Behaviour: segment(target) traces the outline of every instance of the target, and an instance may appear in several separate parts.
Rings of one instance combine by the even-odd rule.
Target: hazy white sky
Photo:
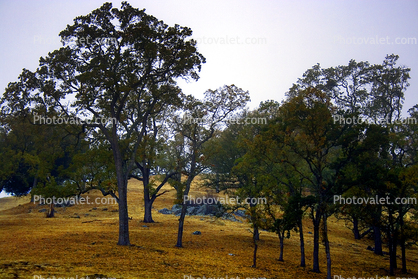
[[[193,36],[198,42],[199,51],[206,57],[207,61],[202,68],[200,81],[191,83],[179,82],[185,93],[201,97],[206,89],[215,89],[226,84],[234,84],[249,91],[252,101],[249,107],[254,108],[262,101],[272,99],[280,101],[284,98],[284,94],[303,73],[317,63],[324,67],[346,65],[350,59],[375,63],[381,63],[386,55],[394,53],[400,56],[399,63],[411,68],[410,86],[406,92],[404,111],[418,103],[418,1],[363,1],[328,1],[220,0],[201,1],[193,0],[140,0],[127,1],[133,6],[141,9],[170,25],[178,24],[190,27],[193,31]],[[87,14],[102,5],[104,1],[90,0],[65,1],[61,0],[15,0],[0,0],[0,90],[4,90],[8,83],[16,80],[23,68],[35,70],[38,65],[39,58],[62,46],[58,34],[78,16]],[[114,7],[120,8],[120,1],[112,1]],[[380,44],[372,44],[377,39]]]

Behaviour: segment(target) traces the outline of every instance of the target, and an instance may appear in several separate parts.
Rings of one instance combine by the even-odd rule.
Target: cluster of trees
[[[417,242],[416,201],[418,197],[418,169],[416,153],[418,149],[418,104],[411,108],[407,122],[401,115],[404,93],[408,86],[409,68],[396,65],[398,55],[388,55],[381,65],[371,65],[367,62],[350,61],[348,65],[322,69],[319,64],[308,70],[290,89],[285,100],[281,103],[270,101],[261,103],[258,109],[247,113],[242,117],[266,117],[269,125],[259,126],[231,125],[211,141],[213,148],[221,150],[210,159],[212,173],[208,174],[208,185],[222,191],[231,191],[245,197],[265,198],[267,203],[246,205],[253,229],[254,247],[254,267],[256,263],[257,242],[260,228],[278,233],[280,241],[280,260],[283,260],[284,239],[294,230],[300,232],[301,266],[305,266],[305,254],[302,221],[306,214],[313,222],[313,271],[319,272],[319,245],[321,240],[325,247],[327,263],[327,277],[331,279],[331,253],[328,237],[327,220],[332,215],[345,220],[352,229],[356,239],[371,235],[375,242],[374,253],[383,255],[383,244],[387,245],[390,257],[390,274],[394,274],[397,264],[397,246],[402,248],[402,272],[406,272],[406,247]],[[354,197],[362,199],[361,204],[335,202],[344,198],[352,201]],[[360,118],[360,121],[347,121]],[[385,202],[378,202],[383,198]]]
[[[198,73],[206,59],[197,50],[195,41],[189,38],[193,32],[188,27],[170,26],[141,10],[134,8],[124,1],[121,9],[113,8],[111,3],[106,3],[100,8],[85,16],[78,17],[60,33],[64,46],[40,58],[40,65],[34,72],[24,69],[17,82],[9,83],[1,100],[1,153],[11,159],[1,164],[1,189],[19,195],[28,193],[55,196],[81,194],[93,189],[99,189],[105,195],[112,195],[119,203],[119,245],[130,245],[129,236],[127,193],[128,179],[133,178],[144,182],[144,222],[153,222],[151,211],[152,205],[165,183],[172,180],[179,192],[187,192],[194,177],[204,170],[202,152],[204,143],[213,137],[224,119],[238,109],[243,108],[249,100],[249,93],[233,85],[207,91],[203,100],[184,95],[176,84],[178,78],[198,80]],[[183,123],[184,114],[197,118],[207,117],[208,121],[204,123],[195,122]],[[182,246],[184,212],[179,223],[179,239],[176,246]],[[64,121],[45,121],[49,126],[34,119],[68,119]],[[159,175],[161,183],[157,185],[149,179],[153,175]],[[187,181],[181,181],[181,173],[188,175]],[[91,44],[81,38],[91,38]],[[114,38],[109,41],[96,38]]]
[[[319,64],[308,70],[289,91],[284,102],[266,101],[253,111],[245,109],[250,94],[234,85],[206,91],[203,100],[184,95],[176,84],[178,78],[198,80],[200,68],[206,59],[197,50],[195,41],[189,38],[193,32],[188,27],[170,26],[123,1],[121,9],[113,8],[109,2],[88,15],[79,17],[60,34],[65,46],[41,58],[39,67],[34,72],[24,69],[17,82],[10,83],[0,101],[0,152],[5,159],[0,164],[0,189],[20,196],[29,193],[50,196],[79,195],[93,189],[116,198],[119,206],[119,245],[130,245],[128,216],[127,187],[128,179],[137,179],[144,184],[144,222],[153,222],[151,207],[156,199],[165,193],[161,188],[168,183],[176,189],[178,202],[183,204],[176,246],[181,247],[187,205],[183,197],[188,194],[194,178],[200,174],[205,174],[208,187],[240,195],[242,199],[263,198],[265,203],[237,204],[231,208],[246,207],[251,222],[254,245],[253,267],[256,267],[257,243],[261,229],[276,232],[280,241],[280,260],[284,260],[284,242],[293,230],[300,233],[301,266],[306,266],[302,221],[307,214],[313,223],[314,233],[313,271],[319,272],[319,242],[324,242],[327,258],[327,276],[331,279],[331,253],[327,233],[327,219],[333,215],[343,219],[351,226],[356,239],[372,235],[375,242],[375,253],[382,255],[384,243],[389,247],[391,275],[397,267],[397,246],[402,249],[402,271],[406,272],[406,247],[417,240],[416,204],[345,205],[334,203],[334,197],[389,197],[392,202],[397,198],[417,197],[418,169],[416,158],[418,147],[416,123],[401,123],[401,112],[410,69],[396,65],[399,56],[389,54],[380,66],[352,60],[347,66],[322,69]],[[246,119],[251,117],[268,119],[266,125],[244,125],[224,121],[231,117]],[[78,119],[77,123],[65,122],[46,125],[33,121],[40,118]],[[411,119],[418,119],[418,105],[409,110]],[[360,124],[345,119],[365,119]],[[150,179],[157,174],[158,180]]]

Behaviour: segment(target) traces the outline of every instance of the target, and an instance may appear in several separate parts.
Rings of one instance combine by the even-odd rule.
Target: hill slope
[[[148,224],[142,223],[143,213],[142,184],[131,180],[128,187],[130,222],[130,231],[131,247],[116,246],[118,238],[118,221],[117,204],[89,204],[58,208],[55,218],[45,218],[45,214],[38,211],[48,207],[30,203],[28,198],[23,198],[18,202],[12,198],[0,199],[0,278],[29,278],[68,277],[81,278],[85,276],[92,278],[181,278],[185,279],[209,277],[240,278],[325,278],[326,274],[325,252],[322,246],[320,253],[321,273],[317,274],[310,271],[312,263],[312,224],[308,218],[304,221],[307,268],[299,267],[300,256],[298,234],[293,233],[290,239],[285,240],[284,262],[278,262],[279,244],[278,238],[274,233],[262,232],[258,252],[257,269],[251,268],[253,247],[249,224],[228,221],[207,216],[186,216],[184,236],[184,248],[175,248],[178,225],[178,216],[158,214],[157,209],[172,208],[176,191],[166,187],[170,192],[158,198],[154,205],[153,217],[156,223]],[[358,241],[354,240],[352,234],[341,221],[331,218],[329,226],[333,269],[333,275],[339,275],[343,278],[354,277],[383,277],[388,275],[388,256],[377,256],[365,248],[373,243],[367,239]],[[403,276],[411,278],[418,277],[418,249],[412,248],[407,251],[409,275]],[[97,198],[102,199],[100,192],[92,191],[84,196],[93,201]],[[193,196],[206,194],[195,185],[191,192]],[[202,235],[192,235],[195,230],[201,231]]]

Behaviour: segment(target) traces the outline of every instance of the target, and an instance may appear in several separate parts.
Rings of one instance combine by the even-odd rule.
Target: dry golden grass
[[[26,204],[30,201],[30,197],[28,196],[25,196],[21,197],[8,197],[0,198],[0,211],[1,211],[12,208],[17,207],[17,206]]]
[[[66,208],[57,208],[56,218],[45,218],[45,213],[38,213],[39,209],[48,207],[31,204],[28,198],[17,199],[11,198],[0,199],[0,249],[0,270],[1,278],[31,278],[66,277],[113,278],[179,278],[186,279],[203,277],[254,278],[326,278],[326,262],[323,246],[320,252],[321,273],[317,274],[310,271],[312,263],[312,249],[313,235],[307,233],[313,229],[309,219],[304,220],[307,268],[299,267],[300,256],[298,234],[292,234],[291,238],[285,240],[285,262],[278,262],[279,244],[278,237],[272,233],[262,232],[258,253],[257,268],[251,268],[253,247],[248,224],[222,220],[211,217],[187,216],[185,226],[183,242],[184,248],[175,248],[178,225],[178,217],[160,214],[156,211],[165,207],[172,208],[175,192],[168,185],[166,189],[171,191],[157,199],[154,205],[153,217],[156,223],[148,224],[142,223],[143,213],[142,184],[130,180],[129,188],[130,238],[132,246],[128,247],[117,246],[118,234],[118,213],[111,211],[117,209],[117,205],[78,205]],[[382,277],[388,275],[388,256],[376,256],[365,248],[373,243],[369,240],[354,241],[351,231],[344,227],[344,223],[331,218],[329,226],[333,269],[333,275],[340,275],[345,278],[352,277]],[[409,273],[406,277],[418,277],[418,249],[412,248],[407,251]],[[206,191],[194,185],[191,194],[197,196],[205,195]],[[92,200],[101,196],[99,192],[93,191],[85,195]],[[201,235],[192,235],[195,230],[202,231]]]

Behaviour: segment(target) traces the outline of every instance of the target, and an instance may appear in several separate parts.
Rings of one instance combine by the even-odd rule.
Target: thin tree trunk
[[[393,265],[394,269],[396,269],[398,268],[397,263],[397,247],[398,235],[395,231],[394,226],[393,228],[392,246],[393,260]]]
[[[313,217],[314,233],[314,240],[313,259],[313,270],[311,271],[315,272],[320,273],[319,262],[319,233],[320,225],[321,215],[318,208],[316,211],[316,216]]]
[[[253,258],[253,263],[252,267],[255,268],[256,268],[257,252],[258,246],[257,242],[258,240],[256,236],[255,230],[254,229],[253,236],[254,247]],[[258,231],[258,228],[257,229]]]
[[[327,217],[325,212],[323,219],[324,240],[327,262],[327,279],[332,279],[331,274],[331,257],[329,241],[328,237],[327,228]]]
[[[357,217],[353,217],[353,229],[354,237],[357,241],[358,240],[362,237],[360,237],[360,233],[358,227],[358,219]]]
[[[280,247],[280,252],[279,261],[283,261],[282,262],[284,261],[283,257],[284,249],[284,235],[282,235],[279,231]]]
[[[381,230],[379,226],[373,226],[374,236],[375,248],[374,253],[378,255],[383,255],[382,247]]]
[[[303,228],[302,219],[300,219],[298,223],[300,237],[300,241],[301,257],[301,262],[300,266],[302,267],[305,267],[306,265],[305,260],[305,256],[304,241]]]
[[[369,229],[362,233],[361,232],[360,239],[361,239],[365,236],[370,233],[371,230],[372,232],[373,228],[374,227],[370,227]]]
[[[400,214],[400,223],[401,235],[400,242],[402,257],[402,273],[407,273],[406,258],[406,248],[405,241],[404,222],[404,214],[401,209]]]
[[[183,189],[181,182],[181,171],[177,169],[177,174],[174,175],[172,179],[175,181],[174,186],[175,184],[176,194],[176,198],[178,202],[182,201]]]
[[[388,238],[389,254],[389,262],[390,264],[389,273],[392,277],[394,274],[394,261],[393,256],[394,258],[393,247],[393,241],[392,237],[389,232]]]
[[[394,264],[394,268],[396,269],[398,268],[397,263],[397,248],[398,236],[396,233],[393,239],[393,252]]]
[[[48,218],[53,218],[54,216],[54,210],[55,212],[54,207],[54,203],[51,202],[49,211],[48,212],[46,216]]]
[[[154,223],[152,216],[152,205],[154,201],[151,196],[150,198],[149,179],[149,171],[145,166],[143,169],[143,177],[144,197],[144,218],[143,222],[148,223]],[[144,161],[143,166],[147,165]]]
[[[186,182],[186,188],[183,194],[182,200],[183,200],[181,215],[180,214],[179,222],[178,235],[177,240],[176,247],[183,247],[182,244],[183,230],[184,226],[184,222],[187,210],[187,204],[184,200],[184,196],[188,195],[190,190],[191,184],[194,178],[193,174],[195,170],[194,166],[196,162],[195,157],[193,157],[192,162],[193,166],[192,164],[191,172]]]
[[[389,222],[388,227],[386,233],[387,233],[389,249],[389,253],[390,259],[389,257],[390,264],[389,273],[392,277],[394,274],[394,272],[397,267],[396,260],[396,238],[397,236],[395,232],[394,225],[394,218],[392,210],[389,209],[388,214],[388,218]]]
[[[402,261],[402,273],[405,274],[407,273],[406,256],[406,250],[404,238],[403,240],[402,238],[400,246],[401,245]]]
[[[379,206],[377,213],[374,213],[373,216],[373,222],[374,220],[373,228],[374,236],[375,248],[374,253],[378,255],[383,255],[382,242],[382,235],[380,226],[381,218],[381,207]]]
[[[254,236],[257,241],[260,240],[259,234],[260,235],[258,226],[255,226],[254,229]]]
[[[184,221],[187,210],[187,203],[185,202],[183,202],[181,214],[179,220],[178,236],[177,241],[176,247],[182,247],[182,239],[183,233]]]

